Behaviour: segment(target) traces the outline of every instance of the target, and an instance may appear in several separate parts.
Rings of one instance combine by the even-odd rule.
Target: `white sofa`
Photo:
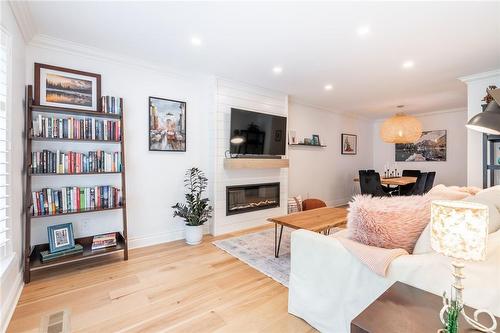
[[[297,230],[291,234],[291,269],[289,285],[289,297],[288,312],[303,319],[321,332],[349,332],[350,322],[355,317],[388,288],[394,281],[400,281],[441,296],[444,290],[449,293],[452,280],[452,270],[449,258],[433,252],[422,254],[400,256],[390,264],[386,278],[374,273],[349,252],[335,238],[304,230]],[[466,278],[464,282],[464,302],[475,308],[485,308],[500,316],[500,230],[488,235],[487,261],[467,263],[464,271]]]

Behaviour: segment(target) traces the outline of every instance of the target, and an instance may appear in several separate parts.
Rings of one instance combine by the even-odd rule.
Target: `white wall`
[[[183,177],[186,169],[195,166],[200,167],[212,180],[210,131],[213,118],[215,86],[213,78],[168,72],[140,64],[132,63],[130,59],[126,59],[82,46],[55,40],[36,40],[28,47],[26,63],[26,82],[33,83],[34,62],[54,65],[102,74],[102,94],[124,97],[125,144],[126,156],[127,202],[129,242],[130,247],[143,246],[183,238],[184,225],[180,219],[173,219],[171,205],[179,201],[184,201]],[[187,101],[187,152],[148,152],[148,96]],[[109,231],[120,230],[121,214],[118,210],[103,213],[66,216],[38,220],[33,225],[32,244],[47,242],[46,225],[68,222],[74,223],[76,237],[86,236]],[[33,188],[37,189],[45,186],[119,184],[119,176],[90,176],[40,177],[33,184]],[[96,147],[92,144],[66,144],[66,149],[87,151]],[[111,144],[108,149],[114,151],[120,148]],[[44,147],[49,147],[50,143],[46,143]]]
[[[289,129],[296,131],[297,138],[311,137],[312,134],[318,134],[322,145],[327,145],[327,148],[293,146],[289,148],[290,167],[289,172],[289,196],[301,195],[305,198],[320,198],[329,205],[337,205],[347,203],[353,194],[358,191],[359,186],[352,180],[358,174],[358,170],[372,168],[372,122],[362,118],[354,116],[337,114],[329,111],[296,103],[289,103]],[[358,155],[341,155],[341,133],[358,134]]]
[[[467,92],[468,96],[467,109],[467,115],[468,119],[481,112],[482,112],[481,104],[483,104],[482,98],[486,95],[486,88],[491,85],[495,85],[500,88],[500,69],[498,70],[476,74],[461,78],[461,80],[467,84]],[[467,164],[467,181],[468,185],[473,186],[483,187],[482,150],[482,133],[475,131],[467,130],[467,145],[468,149]]]
[[[1,1],[1,24],[11,37],[12,52],[11,91],[11,100],[6,102],[10,105],[9,112],[9,136],[11,141],[10,158],[10,181],[11,187],[10,208],[9,212],[12,228],[10,232],[11,244],[15,255],[6,266],[0,265],[0,333],[5,330],[22,288],[22,265],[23,227],[22,209],[23,195],[23,177],[22,177],[24,149],[22,134],[24,126],[24,89],[25,47],[23,37],[17,25],[13,14],[7,2]]]
[[[467,113],[465,109],[437,112],[424,115],[416,115],[421,122],[423,131],[434,130],[447,130],[447,160],[444,162],[396,162],[397,170],[410,169],[419,169],[423,171],[436,171],[436,175],[435,184],[456,185],[466,186],[467,182],[467,131],[465,126],[467,119]],[[373,167],[377,170],[383,170],[385,163],[395,163],[395,145],[383,142],[380,138],[379,130],[383,120],[374,123],[373,138]]]
[[[265,224],[268,217],[285,214],[287,209],[288,183],[288,169],[225,169],[223,164],[226,153],[229,149],[230,119],[230,109],[235,108],[284,116],[288,116],[288,99],[286,94],[230,81],[219,79],[217,83],[217,105],[216,120],[214,128],[214,134],[216,145],[214,164],[215,175],[214,192],[214,221],[211,232],[216,235]],[[266,183],[280,182],[280,207],[234,215],[226,216],[226,186]]]

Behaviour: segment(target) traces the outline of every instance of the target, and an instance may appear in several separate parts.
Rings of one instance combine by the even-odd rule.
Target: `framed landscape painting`
[[[433,131],[423,131],[420,138],[415,143],[405,144],[395,144],[395,161],[415,162],[424,161],[446,161],[447,149],[447,130],[435,130]]]
[[[341,154],[346,155],[356,155],[357,153],[357,135],[352,134],[348,134],[342,133],[341,136]]]
[[[155,97],[149,97],[149,151],[167,151],[186,152],[186,102],[179,101]]]
[[[35,63],[35,104],[45,106],[68,108],[90,111],[98,111],[101,98],[101,75],[97,74],[43,64]]]

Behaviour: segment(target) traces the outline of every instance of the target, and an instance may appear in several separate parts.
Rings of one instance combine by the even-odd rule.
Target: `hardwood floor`
[[[70,310],[71,332],[314,332],[315,330],[304,321],[287,313],[288,289],[211,244],[212,240],[235,236],[231,234],[215,238],[207,235],[199,246],[188,246],[181,241],[132,250],[127,262],[112,257],[106,265],[89,263],[80,265],[69,270],[60,268],[34,276],[32,282],[25,286],[7,332],[39,332],[41,317],[62,310]],[[262,228],[250,230],[253,232]]]

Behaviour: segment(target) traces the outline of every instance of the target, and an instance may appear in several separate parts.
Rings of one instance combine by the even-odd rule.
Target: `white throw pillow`
[[[483,190],[479,192],[475,195],[475,197],[485,199],[496,206],[497,209],[500,210],[500,185],[498,185]]]
[[[415,245],[413,252],[413,254],[421,254],[428,253],[433,251],[431,246],[430,235],[430,222],[425,228],[418,239]]]
[[[492,233],[500,229],[500,213],[499,211],[500,207],[500,203],[496,203],[492,200],[494,196],[500,196],[500,190],[498,191],[492,191],[486,192],[482,191],[483,195],[479,195],[479,192],[476,196],[472,196],[465,199],[463,201],[478,203],[483,204],[488,206],[489,210],[489,215],[488,234]]]
[[[298,196],[288,198],[288,213],[291,213],[298,212],[302,211],[302,198],[299,194]]]

